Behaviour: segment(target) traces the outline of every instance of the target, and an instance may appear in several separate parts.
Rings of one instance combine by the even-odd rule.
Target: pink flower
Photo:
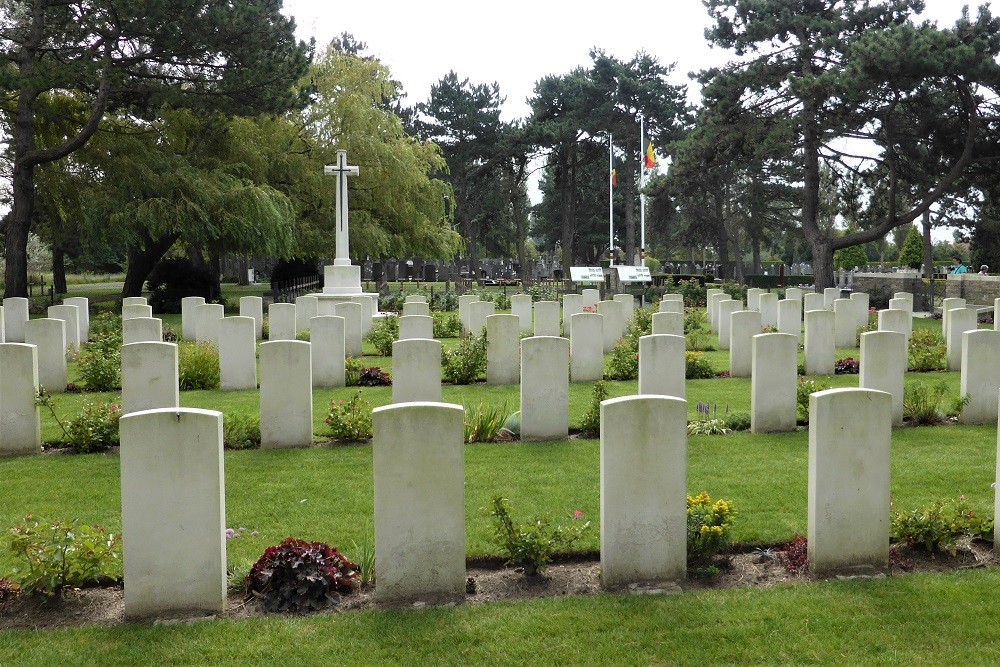
[[[118,405],[114,404],[113,403],[110,407],[110,411],[113,412],[114,412],[118,411],[119,407]]]
[[[574,519],[577,519],[582,517],[583,516],[583,512],[579,510],[574,510],[573,515],[572,515]]]

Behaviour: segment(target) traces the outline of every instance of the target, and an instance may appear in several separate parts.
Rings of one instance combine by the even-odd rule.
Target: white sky
[[[367,43],[369,52],[384,62],[408,94],[407,104],[426,101],[432,86],[450,70],[474,83],[499,83],[501,93],[507,100],[502,112],[506,121],[528,114],[525,99],[531,95],[535,81],[548,74],[565,74],[577,66],[589,67],[589,50],[595,46],[625,61],[642,49],[658,58],[661,64],[678,63],[672,82],[678,84],[689,83],[689,100],[698,102],[697,83],[688,81],[687,73],[726,63],[730,53],[709,47],[703,36],[710,19],[701,0],[620,0],[598,2],[555,0],[510,0],[501,3],[449,0],[433,0],[423,3],[310,0],[284,0],[284,13],[295,17],[299,38],[314,37],[320,47],[342,32],[350,32],[357,40]],[[953,25],[962,12],[963,0],[926,0],[927,8],[922,16],[944,27]]]

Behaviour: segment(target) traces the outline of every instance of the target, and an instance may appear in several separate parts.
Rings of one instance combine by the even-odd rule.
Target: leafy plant
[[[637,380],[639,362],[638,357],[638,343],[633,343],[629,338],[622,338],[617,341],[609,356],[606,367],[605,378],[612,380]]]
[[[471,336],[461,339],[456,346],[449,348],[442,348],[442,372],[445,380],[457,385],[469,384],[476,381],[486,371],[487,361],[487,346],[485,333],[475,336]]]
[[[374,542],[370,535],[370,529],[365,534],[366,536],[359,545],[356,541],[352,542],[354,550],[358,555],[358,563],[359,583],[361,587],[366,587],[375,583],[376,579],[375,564],[375,547]]]
[[[687,433],[690,435],[724,435],[730,433],[731,429],[728,426],[726,420],[716,418],[715,419],[697,420],[689,422],[687,426]]]
[[[685,374],[686,379],[706,379],[715,377],[715,371],[711,364],[704,356],[703,352],[691,351],[685,351],[685,359],[686,363]]]
[[[362,386],[371,387],[382,386],[391,386],[392,382],[389,374],[377,367],[365,367],[360,369],[357,385]]]
[[[849,357],[845,358],[836,360],[834,367],[835,374],[859,374],[859,361]]]
[[[260,421],[258,416],[254,415],[240,414],[227,415],[223,419],[223,443],[225,448],[233,450],[254,449],[259,448],[261,443]]]
[[[725,422],[726,426],[732,431],[746,431],[750,429],[751,425],[751,417],[749,413],[743,412],[733,412],[726,417]]]
[[[372,406],[362,397],[360,389],[354,396],[347,400],[335,400],[331,401],[328,415],[324,422],[329,426],[332,439],[340,441],[360,441],[370,439],[372,435]]]
[[[89,391],[113,391],[121,388],[121,349],[123,341],[121,330],[121,321],[119,317],[102,315],[95,319],[102,320],[101,325],[96,333],[92,334],[89,342],[82,347],[76,359],[78,371],[81,379]],[[107,330],[104,325],[108,319],[117,321],[118,329]]]
[[[593,388],[591,404],[587,412],[582,419],[581,424],[581,433],[592,436],[599,435],[600,431],[600,412],[601,402],[607,399],[609,394],[605,381],[596,381]]]
[[[324,543],[305,541],[288,536],[280,545],[269,547],[252,567],[244,582],[247,597],[261,600],[268,611],[298,613],[320,610],[339,603],[341,596],[353,593],[360,587],[360,576],[358,566],[348,560],[334,548]]]
[[[355,357],[349,356],[345,358],[345,386],[357,386],[359,385],[361,373],[363,366],[362,360]]]
[[[543,572],[550,563],[553,555],[556,551],[567,548],[584,534],[590,528],[590,522],[580,523],[576,521],[582,517],[582,512],[575,511],[572,516],[572,522],[567,526],[557,525],[552,527],[548,519],[538,517],[532,522],[521,527],[515,525],[510,515],[511,508],[508,499],[500,496],[493,496],[490,515],[494,521],[496,540],[508,558],[505,564],[523,567],[525,576],[534,576]]]
[[[220,368],[218,352],[215,346],[209,343],[189,342],[181,342],[178,347],[179,389],[183,391],[188,390],[195,390],[218,389],[220,385]]]
[[[399,338],[399,322],[397,317],[384,317],[374,323],[366,337],[366,338],[376,349],[380,356],[392,356],[393,343]]]
[[[36,403],[47,408],[60,428],[63,434],[60,444],[72,449],[77,453],[90,453],[107,449],[120,444],[119,427],[120,409],[118,403],[106,403],[99,398],[84,398],[77,415],[64,421],[57,414],[51,396],[42,387],[36,395]]]
[[[450,338],[459,338],[461,335],[461,323],[457,313],[432,312],[433,324],[433,337],[437,339]]]
[[[945,412],[942,406],[949,387],[945,381],[941,381],[929,386],[922,382],[911,382],[904,387],[903,408],[904,418],[914,425],[931,425],[939,423],[946,417]],[[958,412],[964,407],[964,403],[959,407]]]
[[[505,423],[510,414],[506,402],[496,405],[486,406],[481,401],[476,409],[465,406],[464,431],[465,442],[469,444],[477,442],[494,442],[500,438]]]
[[[9,529],[10,547],[20,564],[12,570],[12,578],[24,593],[37,593],[51,597],[58,596],[65,587],[75,587],[121,578],[120,535],[107,533],[101,526],[85,524],[76,519],[69,521],[56,521],[38,518],[27,515],[24,522]]]
[[[720,498],[713,503],[709,494],[703,491],[696,496],[687,495],[687,557],[689,565],[709,565],[712,558],[726,548],[730,540],[730,531],[736,514],[729,502]]]
[[[812,393],[829,389],[829,385],[814,379],[808,379],[800,376],[797,388],[797,405],[796,416],[798,424],[808,424],[809,418],[809,398]]]
[[[993,519],[979,515],[969,505],[964,495],[956,499],[937,500],[918,510],[914,510],[908,513],[893,511],[891,521],[891,536],[909,545],[919,547],[929,552],[947,552],[955,556],[958,540],[964,536],[981,537],[990,535],[993,530]]]
[[[928,329],[914,329],[910,337],[908,345],[908,370],[915,372],[928,372],[946,369],[947,361],[947,350],[945,342],[939,333]]]
[[[806,537],[796,534],[793,540],[783,549],[779,551],[779,558],[789,572],[793,574],[797,574],[803,572],[807,566],[808,558],[808,542]]]

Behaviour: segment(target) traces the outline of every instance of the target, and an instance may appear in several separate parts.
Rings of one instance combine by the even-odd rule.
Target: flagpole
[[[645,158],[644,119],[643,115],[639,113],[640,125],[640,147],[639,170],[639,187],[640,191],[639,195],[640,205],[640,231],[641,235],[640,242],[640,266],[643,264],[642,257],[645,251],[645,202],[642,190],[644,186]]]
[[[613,210],[614,180],[613,143],[613,134],[609,133],[609,233],[610,237],[609,254],[609,266],[614,266],[614,233]]]

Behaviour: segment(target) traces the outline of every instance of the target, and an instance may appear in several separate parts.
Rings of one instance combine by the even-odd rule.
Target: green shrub
[[[363,368],[363,364],[362,360],[351,356],[345,357],[345,386],[358,386],[360,381],[361,373]]]
[[[686,379],[707,379],[715,377],[715,371],[711,364],[704,356],[703,352],[689,351],[685,351],[685,358],[686,364],[685,375]]]
[[[120,315],[110,311],[105,311],[96,315],[90,320],[89,335],[92,341],[96,338],[108,336],[114,336],[121,339],[122,335],[122,319]]]
[[[36,399],[38,404],[48,409],[63,433],[60,444],[82,454],[105,450],[120,444],[119,427],[119,420],[121,413],[118,403],[105,403],[99,398],[85,398],[81,404],[78,413],[73,417],[63,421],[56,412],[50,395],[43,388],[38,393]]]
[[[908,346],[908,370],[915,372],[925,372],[945,370],[947,362],[947,350],[945,342],[939,333],[926,329],[913,329]]]
[[[393,343],[399,338],[399,321],[397,317],[385,317],[375,322],[367,334],[366,339],[373,345],[380,356],[392,356]]]
[[[360,389],[348,400],[335,400],[331,401],[328,415],[324,422],[329,426],[332,439],[339,441],[353,442],[366,440],[372,438],[372,407],[362,396]]]
[[[121,388],[121,357],[122,337],[120,329],[114,333],[102,331],[96,335],[92,335],[90,341],[82,347],[77,357],[77,366],[79,375],[87,390],[98,392],[117,390]]]
[[[461,323],[458,315],[454,313],[432,312],[433,322],[433,335],[435,339],[452,338],[457,338],[461,337]]]
[[[244,582],[247,597],[261,600],[265,608],[271,612],[301,613],[321,610],[338,603],[341,595],[351,594],[360,587],[360,577],[358,567],[329,545],[317,542],[310,543],[289,536],[280,545],[269,547],[252,567]]]
[[[907,384],[904,388],[903,407],[903,415],[912,425],[931,425],[939,423],[947,417],[957,417],[969,401],[971,397],[952,397],[946,409],[944,405],[948,392],[948,384],[943,380],[930,387],[920,381]]]
[[[442,347],[442,371],[445,380],[457,385],[469,384],[475,382],[480,376],[486,372],[487,360],[487,346],[485,333],[475,336],[471,336],[461,339],[455,347],[448,349]]]
[[[257,415],[237,414],[235,415],[225,415],[223,422],[223,443],[225,448],[233,450],[254,449],[259,448],[261,443],[260,421]]]
[[[481,301],[488,301],[494,303],[497,312],[502,311],[506,311],[511,309],[511,303],[509,298],[503,290],[489,289],[482,289],[475,292]]]
[[[436,290],[429,295],[428,302],[431,311],[455,311],[458,307],[458,294],[453,290]]]
[[[179,387],[181,391],[216,389],[220,388],[220,369],[218,352],[215,346],[209,343],[197,342],[181,342],[178,347]]]
[[[751,414],[744,412],[733,412],[726,417],[725,420],[726,426],[733,431],[748,431],[751,427]]]
[[[796,415],[798,424],[808,424],[809,420],[809,398],[812,393],[829,389],[828,385],[817,380],[800,377],[797,387],[797,406]]]
[[[304,329],[295,333],[295,340],[309,342],[311,339],[311,329]]]
[[[593,388],[591,404],[587,412],[582,419],[581,424],[581,433],[592,436],[600,435],[600,412],[601,402],[608,398],[608,390],[605,381],[596,381]]]
[[[506,564],[524,568],[525,576],[533,576],[542,573],[558,550],[567,549],[589,529],[590,522],[577,522],[583,516],[580,511],[575,511],[568,526],[557,525],[552,527],[548,519],[540,517],[522,527],[515,525],[510,515],[510,503],[505,497],[493,496],[490,515],[493,519],[496,540],[507,557]]]
[[[639,362],[638,357],[638,345],[627,338],[623,338],[617,341],[608,358],[604,378],[612,380],[637,380]]]
[[[697,420],[687,423],[687,431],[688,435],[726,435],[732,431],[728,426],[726,420],[719,418]]]
[[[891,534],[893,538],[912,546],[920,547],[929,552],[949,552],[954,557],[958,540],[965,536],[980,537],[989,536],[993,530],[993,520],[987,517],[977,515],[962,495],[959,499],[937,500],[921,509],[905,513],[893,510],[891,520]]]
[[[555,288],[547,284],[537,283],[525,289],[525,293],[531,296],[533,302],[544,301],[557,301],[558,299]]]
[[[58,596],[65,587],[77,587],[119,579],[121,575],[121,535],[107,533],[103,527],[83,523],[76,519],[69,521],[56,521],[37,518],[27,515],[24,523],[16,525],[9,531],[11,549],[19,563],[12,571],[11,579],[17,583],[22,591],[29,594],[36,593],[51,597]]]
[[[627,328],[626,335],[631,338],[634,338],[637,342],[640,337],[652,334],[652,317],[655,311],[652,307],[646,307],[642,308],[635,308],[632,319]]]
[[[687,554],[688,564],[698,566],[710,564],[712,558],[728,546],[730,539],[730,531],[736,514],[727,500],[721,498],[713,503],[708,493],[703,491],[695,497],[687,495]]]
[[[262,340],[269,340],[269,317],[265,315],[262,321]]]
[[[482,401],[475,409],[465,405],[464,430],[465,443],[469,444],[477,442],[494,442],[500,438],[505,423],[510,414],[506,402],[486,407]]]

